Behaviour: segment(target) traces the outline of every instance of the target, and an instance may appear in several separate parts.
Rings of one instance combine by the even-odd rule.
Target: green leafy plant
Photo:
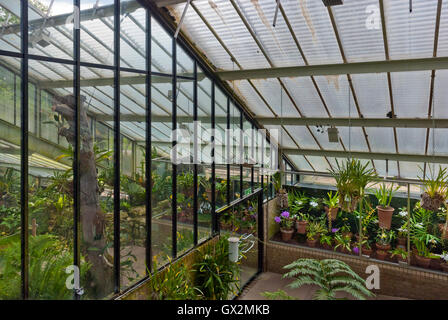
[[[202,294],[199,289],[194,287],[191,275],[186,265],[181,263],[182,262],[171,263],[171,257],[167,257],[169,263],[165,269],[158,273],[152,274],[152,278],[148,281],[152,300],[189,300],[198,299]],[[154,270],[157,270],[157,260],[154,260]]]
[[[66,282],[68,275],[65,269],[73,264],[73,253],[67,245],[56,237],[51,235],[30,236],[29,241],[29,294],[32,299],[59,300],[71,299],[74,292],[66,287]],[[0,250],[0,292],[0,299],[15,299],[20,297],[21,280],[21,276],[20,272],[21,264],[20,250],[21,244],[19,239],[16,240]],[[86,274],[91,266],[82,259],[80,270],[81,283],[86,281]]]
[[[376,238],[376,242],[381,245],[384,246],[391,244],[391,242],[395,239],[396,235],[394,230],[387,230],[383,228],[380,228],[377,233]]]
[[[379,188],[375,190],[375,195],[377,199],[380,206],[384,208],[386,208],[390,207],[390,204],[395,193],[399,188],[399,186],[398,185],[395,189],[393,183],[388,187],[383,183]]]
[[[308,223],[307,228],[307,233],[306,235],[307,239],[311,240],[315,240],[316,238],[317,237],[327,232],[327,229],[325,223],[322,221],[312,221]]]
[[[431,257],[433,256],[430,251],[430,246],[433,246],[440,242],[439,238],[430,232],[430,228],[432,225],[432,212],[421,208],[414,211],[410,219],[410,239],[416,248],[419,256],[424,257]]]
[[[228,237],[223,235],[215,244],[207,247],[203,252],[199,251],[199,257],[197,261],[193,266],[195,275],[195,283],[198,288],[206,299],[221,300],[228,299],[231,293],[236,295],[239,290],[239,265],[229,260]]]
[[[338,207],[339,203],[339,195],[337,191],[334,195],[333,195],[332,191],[331,191],[327,193],[328,198],[323,199],[323,203],[328,206],[329,210],[330,209]]]
[[[430,173],[430,177],[426,179],[423,175],[418,177],[420,181],[424,184],[425,188],[425,192],[432,198],[433,198],[438,194],[446,198],[448,187],[448,168],[443,168],[440,165],[437,175],[433,172],[433,170],[430,165],[428,168]],[[420,166],[420,170],[423,172],[424,171]]]
[[[332,245],[333,237],[329,234],[322,234],[320,237],[320,244],[326,244],[330,246]]]
[[[351,239],[349,236],[345,236],[340,233],[336,233],[334,237],[335,242],[336,244],[334,248],[334,250],[337,250],[339,248],[344,251],[350,252],[352,251],[351,246]]]
[[[369,167],[369,163],[362,165],[361,161],[353,159],[345,161],[342,165],[336,158],[336,167],[329,170],[335,180],[339,196],[339,203],[342,209],[349,212],[353,212],[355,209],[358,201],[364,197],[365,189],[368,184],[374,181],[378,177],[373,167]]]
[[[392,259],[393,257],[397,256],[401,258],[401,260],[407,260],[409,254],[408,251],[400,247],[394,249],[389,251],[391,254]]]
[[[283,290],[279,289],[278,291],[272,292],[264,292],[260,294],[270,300],[299,300],[289,295]]]
[[[312,259],[299,259],[283,268],[292,270],[284,274],[283,278],[294,278],[293,282],[288,285],[291,288],[298,288],[304,285],[316,285],[318,288],[314,294],[313,298],[317,300],[336,300],[336,293],[341,292],[347,293],[359,300],[364,300],[368,297],[375,296],[365,286],[365,281],[357,274],[345,263],[339,260],[333,259],[318,260]]]

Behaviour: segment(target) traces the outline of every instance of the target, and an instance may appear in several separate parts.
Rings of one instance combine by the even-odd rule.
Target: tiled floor
[[[309,285],[303,286],[297,289],[288,288],[287,286],[291,281],[291,279],[283,279],[281,274],[267,272],[263,273],[246,288],[238,299],[241,300],[268,300],[260,294],[267,291],[272,292],[282,289],[289,295],[300,300],[311,300],[316,287]],[[405,298],[392,297],[390,296],[378,295],[372,300],[402,300]],[[338,298],[348,297],[349,295],[340,294]]]

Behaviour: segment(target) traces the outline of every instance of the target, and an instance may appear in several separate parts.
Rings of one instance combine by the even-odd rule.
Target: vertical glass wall
[[[213,78],[210,72],[201,68],[188,49],[173,40],[173,31],[169,30],[136,1],[100,0],[95,3],[87,0],[30,0],[12,1],[0,0],[0,21],[2,25],[0,36],[0,230],[0,299],[99,299],[111,297],[146,276],[149,270],[163,266],[170,256],[178,256],[219,231],[212,224],[212,207],[219,208],[241,196],[241,190],[249,192],[252,179],[252,168],[246,168],[241,176],[241,155],[247,163],[250,155],[239,150],[242,133],[227,134],[225,129],[251,129],[250,121],[241,115],[241,107],[232,102],[229,114],[229,95]],[[185,160],[174,167],[172,161],[173,129],[178,129],[177,145],[185,147],[179,155]],[[215,176],[212,170],[211,127],[215,123]],[[67,19],[76,4],[80,5],[81,21]],[[196,135],[200,140],[196,162],[191,138]],[[233,144],[229,155],[223,146],[230,138]],[[28,13],[28,22],[20,24],[21,12]],[[27,33],[29,39],[22,48],[20,35]],[[215,204],[211,193],[213,181],[215,188]],[[21,258],[21,248],[25,249],[26,259]],[[254,175],[254,182],[260,184],[261,180]],[[21,145],[21,137],[29,142]],[[234,162],[229,166],[228,154]],[[27,277],[20,273],[22,266]]]

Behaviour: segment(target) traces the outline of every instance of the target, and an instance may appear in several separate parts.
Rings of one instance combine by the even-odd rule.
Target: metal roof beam
[[[437,57],[435,58],[411,59],[400,60],[380,61],[334,64],[330,64],[303,66],[281,67],[254,69],[250,69],[230,71],[219,71],[215,73],[223,80],[265,79],[270,78],[295,77],[321,76],[334,75],[359,74],[368,74],[392,72],[403,72],[416,71],[437,70],[448,69],[448,57]]]
[[[366,152],[359,152],[351,151],[350,153],[343,151],[328,150],[306,149],[285,149],[281,150],[288,155],[302,155],[313,156],[342,158],[346,158],[350,155],[351,158],[365,159],[372,160],[391,160],[396,161],[417,162],[421,163],[426,162],[440,163],[444,164],[448,164],[448,158],[447,156],[407,154],[384,153]]]
[[[416,118],[395,118],[391,119],[387,118],[279,118],[256,117],[256,119],[260,124],[267,125],[303,126],[309,125],[313,126],[314,125],[333,126],[346,127],[350,126],[355,127],[389,127],[412,128],[448,128],[448,119],[438,119]]]

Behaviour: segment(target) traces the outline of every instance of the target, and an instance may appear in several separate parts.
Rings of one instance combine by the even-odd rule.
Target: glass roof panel
[[[420,71],[418,72],[398,72],[391,73],[393,94],[394,96],[395,114],[400,118],[426,118],[428,115],[428,110],[430,87],[430,81],[431,71]]]
[[[437,55],[440,56],[448,56],[448,2],[444,1],[442,5],[441,19],[440,22],[438,50]]]
[[[448,92],[447,88],[448,80],[448,70],[437,70],[436,73],[434,88],[433,114],[435,118],[448,118]]]
[[[398,166],[397,161],[388,161],[387,165],[385,160],[374,160],[375,167],[378,174],[382,177],[398,177]]]
[[[410,12],[409,1],[384,1],[385,7],[385,14],[389,47],[390,60],[402,59],[432,57],[434,45],[434,37],[436,18],[437,4],[438,0],[427,0],[423,1],[413,1],[412,6],[412,12]]]
[[[430,129],[429,135],[428,148],[428,154],[431,155],[437,155],[448,156],[448,129]]]
[[[251,27],[254,31],[270,59],[275,67],[291,66],[300,65],[305,65],[291,35],[284,19],[279,11],[275,28],[273,25],[274,15],[276,7],[276,1],[266,0],[249,1],[237,0],[240,9]]]
[[[298,155],[290,155],[289,158],[291,160],[298,170],[309,171],[313,171],[313,169],[306,160],[305,157]]]
[[[333,117],[358,117],[358,115],[354,101],[350,90],[348,81],[345,75],[339,75],[334,76],[320,76],[314,77],[319,87],[323,97],[326,102],[329,109],[330,113]]]
[[[369,127],[365,129],[367,133],[372,150],[372,152],[387,153],[396,153],[394,138],[394,133],[393,128],[383,127],[384,128],[374,127]]]
[[[407,154],[424,154],[425,149],[426,133],[426,128],[397,128],[397,136],[399,152]]]
[[[353,74],[352,77],[353,84],[359,103],[362,115],[366,118],[384,118],[391,109],[389,91],[386,73],[381,73],[379,74]]]
[[[281,1],[289,21],[309,63],[311,64],[343,63],[342,59],[332,27],[330,19],[326,8],[321,1],[314,1],[299,0],[295,1]]]
[[[269,67],[269,65],[245,26],[230,2],[227,0],[211,0],[209,1],[196,1],[194,4],[205,18],[213,27],[215,31],[232,53],[244,69]],[[213,56],[209,57],[213,63]],[[179,5],[183,9],[184,5]]]
[[[366,0],[362,1],[356,0],[345,0],[342,6],[336,6],[332,7],[338,30],[344,50],[348,62],[375,61],[384,60],[385,56],[384,45],[379,5],[378,0]]]
[[[289,92],[300,108],[300,109],[306,117],[324,117],[328,116],[324,106],[321,99],[320,99],[318,91],[313,84],[311,78],[307,77],[295,77],[293,78],[281,78]]]

